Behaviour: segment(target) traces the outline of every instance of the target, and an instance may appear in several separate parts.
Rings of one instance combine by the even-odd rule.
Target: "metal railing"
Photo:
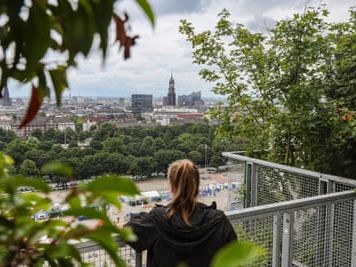
[[[253,207],[236,211],[231,211],[227,212],[227,216],[236,229],[239,240],[247,240],[252,241],[262,246],[266,249],[266,255],[249,266],[356,266],[356,222],[355,218],[356,206],[356,192],[352,191],[347,191],[283,202]]]
[[[241,155],[234,152],[224,152],[222,155],[228,159],[244,163],[245,167],[245,183],[246,187],[244,200],[245,199],[244,207],[249,207],[303,198],[336,192],[351,190],[356,188],[356,180],[349,179],[337,176],[307,170],[257,159]]]
[[[227,216],[236,229],[239,240],[248,240],[265,247],[266,255],[248,266],[284,266],[310,267],[329,266],[349,266],[356,267],[356,192],[346,190],[356,189],[356,181],[332,175],[315,172],[256,159],[228,152],[222,154],[227,158],[245,163],[245,201],[244,206],[249,208],[227,212]],[[78,244],[84,260],[98,266],[112,266],[109,257],[92,242]],[[121,242],[118,252],[129,266],[145,266],[144,257]]]
[[[115,266],[110,257],[107,253],[103,250],[93,241],[84,241],[86,242],[81,242],[74,245],[79,249],[83,261],[92,265],[93,266],[105,266],[109,267],[111,266]],[[132,267],[143,267],[142,254],[137,252],[127,245],[122,241],[118,239],[118,255],[126,262],[127,266]]]
[[[328,266],[356,266],[356,191],[346,191],[271,204],[227,212],[226,215],[237,231],[238,239],[251,241],[265,248],[266,254],[255,262],[248,266],[296,266],[301,267],[307,266],[311,267]],[[96,266],[113,266],[108,256],[92,242],[85,242],[77,245],[81,252],[84,260]],[[142,260],[142,256],[121,242],[119,253],[129,266],[145,266]]]

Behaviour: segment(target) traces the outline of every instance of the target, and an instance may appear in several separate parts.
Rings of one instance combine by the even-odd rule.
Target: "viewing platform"
[[[294,266],[298,267],[315,266],[356,266],[356,192],[352,189],[356,188],[356,181],[336,176],[306,170],[256,159],[232,153],[223,153],[223,155],[231,160],[245,164],[245,182],[244,209],[234,210],[226,212],[228,218],[235,228],[239,240],[251,241],[265,248],[266,254],[248,266]],[[96,266],[111,265],[109,256],[102,251],[92,242],[82,242],[77,245],[85,262],[91,263]],[[145,266],[146,253],[137,253],[119,240],[119,253],[129,266]]]

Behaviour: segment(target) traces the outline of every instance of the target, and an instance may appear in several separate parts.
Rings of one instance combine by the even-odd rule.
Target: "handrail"
[[[297,174],[319,178],[321,178],[330,179],[340,183],[347,184],[355,185],[356,187],[356,180],[355,180],[348,178],[317,172],[304,169],[281,164],[263,160],[258,159],[245,156],[236,153],[240,153],[242,151],[237,151],[239,152],[222,152],[222,156],[232,159],[253,163],[272,168],[279,169],[279,170]]]
[[[356,192],[352,190],[353,191],[346,191],[310,197],[306,198],[287,201],[271,204],[264,205],[241,209],[242,210],[227,211],[225,213],[229,220],[238,220],[256,218],[260,217],[264,217],[267,215],[273,215],[284,212],[316,207],[339,203],[350,200],[356,200]]]
[[[347,191],[327,194],[300,199],[265,205],[225,212],[226,215],[229,221],[236,224],[236,221],[247,221],[251,219],[264,218],[273,216],[275,222],[277,223],[278,219],[287,216],[293,216],[293,212],[300,210],[304,210],[312,208],[327,206],[347,201],[356,201],[356,192],[352,190],[353,191]],[[74,244],[80,251],[82,253],[91,252],[99,249],[96,243],[92,241],[84,241],[79,243]],[[280,239],[278,235],[272,239],[277,243],[273,247],[274,254],[280,255]],[[142,253],[135,253],[135,266],[142,266]],[[283,251],[288,252],[288,257],[283,257],[289,259],[290,251],[290,246],[286,246]],[[273,227],[273,235],[278,234],[281,226],[280,224],[275,230]],[[119,246],[125,246],[124,242],[118,238],[117,241]],[[283,224],[283,229],[288,226]],[[294,227],[290,223],[288,227]],[[279,256],[277,257],[273,260],[278,260]],[[278,263],[273,266],[280,266]]]

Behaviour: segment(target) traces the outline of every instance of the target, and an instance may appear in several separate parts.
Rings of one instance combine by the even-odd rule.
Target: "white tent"
[[[147,191],[145,192],[141,192],[141,195],[146,198],[147,198],[151,201],[156,201],[162,198],[161,197],[161,196],[158,191]]]

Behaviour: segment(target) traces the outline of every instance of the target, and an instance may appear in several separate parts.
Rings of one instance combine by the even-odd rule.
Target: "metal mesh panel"
[[[273,216],[266,216],[268,217],[241,221],[235,222],[231,222],[236,230],[237,236],[239,241],[251,241],[265,248],[266,252],[267,252],[265,256],[261,257],[256,261],[247,266],[271,266],[272,262],[272,253],[273,231]]]
[[[304,176],[299,174],[283,172],[278,169],[267,167],[260,165],[256,165],[257,185],[257,205],[261,205],[302,198],[318,195],[319,191],[319,179],[314,177]]]
[[[355,186],[348,184],[339,183],[335,183],[335,192],[341,192],[350,190],[355,189]]]
[[[292,238],[292,262],[293,266],[324,266],[325,257],[323,257],[325,250],[325,245],[327,245],[327,241],[325,239],[325,221],[323,215],[325,215],[325,208],[313,208],[311,209],[301,210],[294,213],[293,237]]]
[[[352,258],[352,247],[354,220],[354,201],[344,201],[344,202],[331,205],[323,206],[316,208],[304,209],[294,212],[295,219],[293,227],[292,250],[292,262],[293,266],[351,266]]]
[[[104,266],[110,267],[111,266],[115,266],[110,257],[104,250],[98,249],[98,247],[93,247],[89,249],[87,248],[80,249],[82,250],[81,255],[84,262],[87,263],[91,264],[91,266],[95,266],[99,267]],[[126,262],[127,266],[132,267],[136,266],[136,255],[135,251],[128,246],[123,246],[118,249],[118,255]]]
[[[334,216],[333,229],[333,240],[332,244],[333,248],[332,266],[351,266],[352,238],[354,218],[354,201],[347,201],[339,204],[335,204],[333,218]]]

